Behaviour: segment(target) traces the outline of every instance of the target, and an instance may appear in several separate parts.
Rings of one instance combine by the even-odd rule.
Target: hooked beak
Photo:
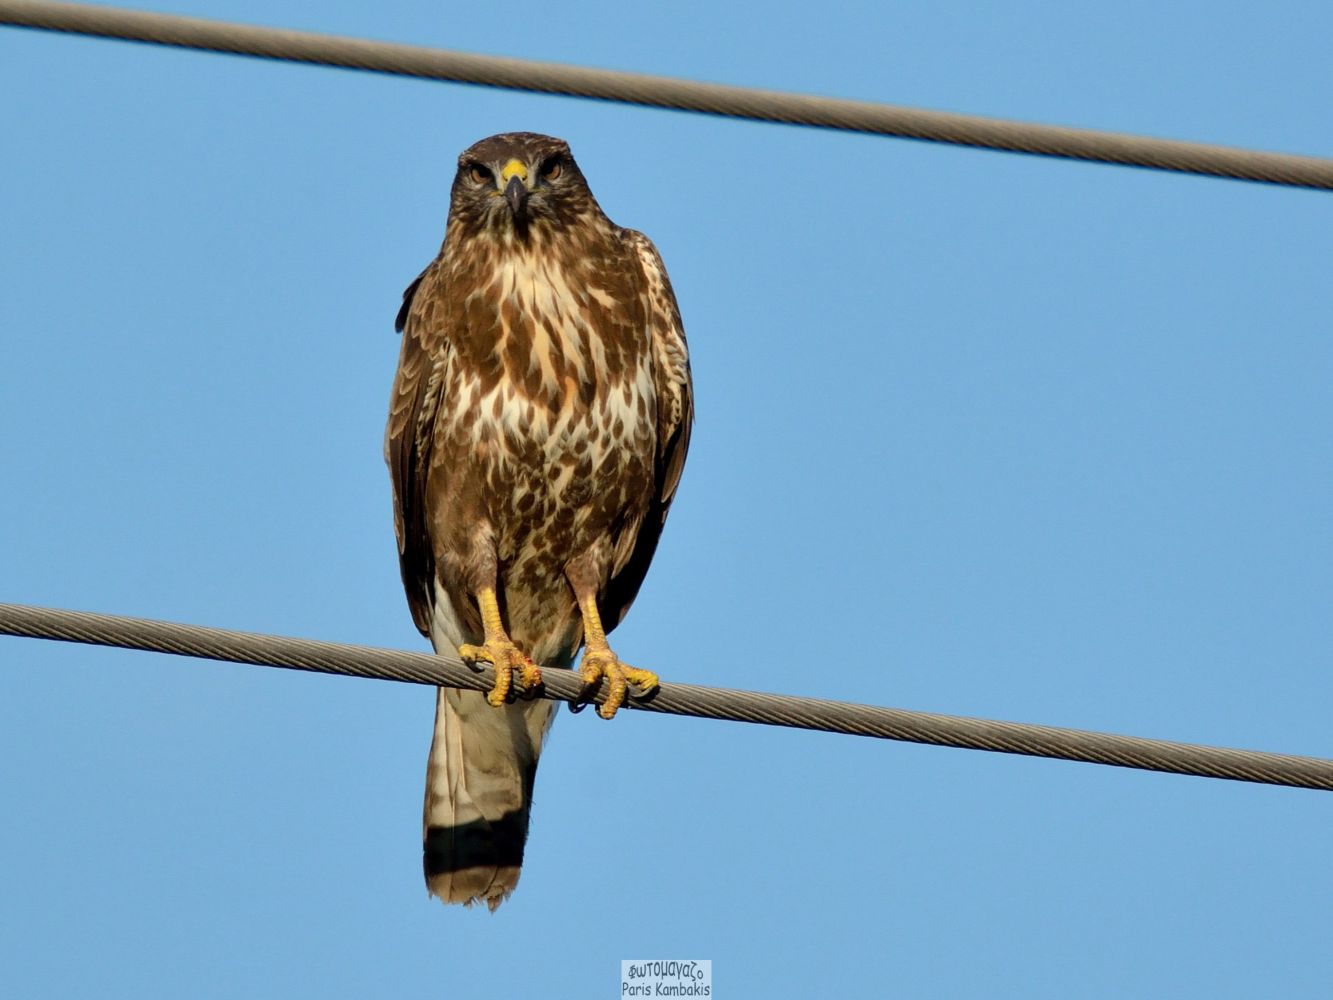
[[[522,178],[516,174],[509,179],[503,193],[512,213],[516,217],[521,215],[528,197],[528,191]]]

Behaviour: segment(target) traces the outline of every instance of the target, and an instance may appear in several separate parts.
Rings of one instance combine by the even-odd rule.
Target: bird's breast
[[[655,413],[650,348],[643,308],[636,289],[617,286],[617,282],[580,262],[568,267],[559,254],[513,253],[501,256],[485,285],[473,294],[485,301],[485,309],[469,309],[471,336],[482,341],[469,354],[478,357],[475,424],[482,437],[525,442],[553,455],[596,448],[600,443],[630,445],[628,430]]]
[[[449,397],[455,434],[465,440],[478,473],[488,478],[490,495],[523,518],[566,517],[601,489],[632,490],[653,456],[657,409],[645,312],[637,287],[617,283],[611,270],[592,267],[582,257],[567,265],[560,254],[503,254],[467,299],[467,349],[455,352]]]

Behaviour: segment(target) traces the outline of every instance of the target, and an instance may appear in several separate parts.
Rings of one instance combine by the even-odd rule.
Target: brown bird
[[[531,133],[505,133],[482,140],[462,153],[454,180],[445,238],[438,256],[405,291],[396,327],[404,334],[385,435],[402,577],[415,623],[438,650],[493,664],[497,677],[490,693],[440,688],[424,798],[424,864],[428,891],[448,903],[486,901],[492,911],[516,886],[524,852],[537,761],[555,710],[552,701],[513,702],[514,686],[527,690],[540,683],[540,667],[569,668],[580,645],[585,647],[579,670],[589,692],[607,680],[608,696],[598,714],[611,719],[632,685],[644,691],[657,687],[657,675],[622,663],[605,637],[624,618],[644,579],[680,479],[694,416],[688,352],[677,304],[660,256],[646,235],[614,225],[601,210],[564,140]]]

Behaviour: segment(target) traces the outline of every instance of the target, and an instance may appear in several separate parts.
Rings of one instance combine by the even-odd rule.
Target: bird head
[[[567,225],[596,204],[565,140],[534,133],[518,132],[495,135],[475,143],[460,155],[451,198],[451,218],[467,224],[470,229],[512,231],[524,236],[533,228],[556,228]]]

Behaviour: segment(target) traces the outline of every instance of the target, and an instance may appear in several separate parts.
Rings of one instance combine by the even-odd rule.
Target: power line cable
[[[450,51],[426,47],[255,26],[197,18],[46,0],[0,0],[0,24],[502,88],[589,98],[732,117],[898,137],[1307,188],[1333,189],[1333,160],[1101,131],[1036,124],[891,105],[707,83],[667,77]]]
[[[1197,745],[1028,724],[943,715],[824,700],[669,683],[647,701],[632,699],[629,707],[668,714],[773,725],[960,748],[1002,752],[1182,774],[1333,791],[1333,760]],[[456,657],[257,634],[127,617],[0,603],[0,634],[84,643],[358,677],[487,690],[494,680],[491,668],[470,669]],[[573,671],[546,670],[543,698],[578,702],[583,682]]]

